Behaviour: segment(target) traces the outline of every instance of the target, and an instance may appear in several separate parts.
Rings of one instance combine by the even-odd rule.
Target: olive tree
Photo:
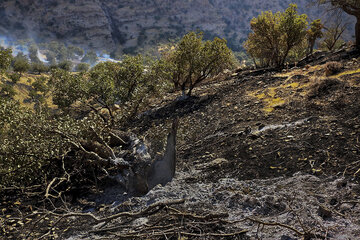
[[[245,43],[245,47],[249,55],[255,60],[259,60],[262,66],[274,66],[279,67],[283,66],[291,50],[296,46],[302,43],[306,36],[307,27],[308,23],[306,14],[299,15],[297,11],[297,4],[290,4],[290,6],[283,12],[274,13],[271,11],[262,12],[257,18],[253,18],[250,23],[253,32],[249,34],[248,40]]]
[[[194,88],[202,81],[218,74],[224,70],[233,67],[235,62],[235,59],[231,50],[227,47],[227,43],[225,39],[216,38],[212,41],[203,41],[203,34],[201,33],[190,32],[183,37],[177,45],[174,51],[171,51],[165,55],[167,60],[169,63],[169,68],[173,71],[172,78],[175,88],[181,88],[183,95],[190,96]],[[186,89],[188,90],[186,94]]]

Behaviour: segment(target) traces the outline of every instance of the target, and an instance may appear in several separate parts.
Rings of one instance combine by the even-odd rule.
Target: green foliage
[[[12,83],[16,84],[18,81],[19,83],[19,81],[21,77],[21,75],[17,73],[10,73],[12,74],[8,74],[8,76],[12,82]]]
[[[0,50],[0,74],[4,72],[10,67],[12,59],[12,50],[10,49],[3,49],[5,50]]]
[[[90,65],[86,63],[80,63],[76,66],[75,70],[76,68],[76,71],[81,72],[86,72],[90,69]]]
[[[261,66],[283,66],[291,50],[296,46],[302,43],[302,42],[306,36],[307,21],[307,17],[305,14],[299,15],[297,12],[297,6],[294,4],[290,4],[290,6],[283,12],[272,13],[271,11],[262,12],[258,17],[251,20],[251,28],[253,32],[249,34],[249,37],[245,44],[245,47],[248,53],[255,61],[259,61]]]
[[[39,62],[33,63],[31,65],[31,70],[32,72],[40,74],[43,73],[47,72],[49,69],[45,64],[40,61]]]
[[[66,109],[70,107],[73,103],[80,99],[83,95],[84,90],[83,90],[85,82],[84,81],[84,76],[81,74],[73,74],[69,72],[62,69],[54,69],[51,73],[51,77],[49,82],[49,86],[51,86],[52,90],[53,103],[62,109]]]
[[[145,104],[149,96],[154,96],[168,86],[164,84],[166,77],[165,65],[163,61],[157,61],[145,58],[140,55],[136,56],[126,56],[121,63],[107,62],[99,63],[87,73],[82,72],[72,74],[63,70],[53,70],[50,84],[53,89],[53,102],[62,109],[65,109],[77,102],[79,106],[88,107],[96,111],[100,108],[106,108],[112,120],[115,118],[114,113],[114,106],[117,105],[124,117],[135,114],[141,106]]]
[[[93,51],[88,51],[82,59],[81,61],[83,62],[90,63],[92,65],[96,63],[98,59],[97,54]]]
[[[310,27],[308,31],[307,30],[308,47],[308,53],[312,54],[315,43],[317,38],[322,38],[323,36],[322,30],[323,28],[323,24],[321,23],[321,19],[315,19],[310,25]]]
[[[181,39],[174,51],[168,53],[163,57],[169,62],[168,67],[170,72],[173,72],[172,76],[172,80],[176,88],[180,87],[184,94],[187,87],[188,89],[187,95],[190,96],[194,87],[204,80],[216,75],[228,68],[234,67],[235,59],[230,49],[228,48],[224,39],[216,38],[212,41],[203,41],[203,37],[202,33],[190,32]]]
[[[16,72],[23,73],[29,71],[30,67],[29,61],[27,59],[24,55],[19,53],[14,59],[13,64],[13,70]]]
[[[13,99],[13,97],[14,97],[16,93],[13,86],[4,82],[1,82],[0,85],[0,101],[2,98],[7,99]]]
[[[75,120],[67,116],[60,117],[52,116],[45,112],[35,112],[21,107],[17,102],[0,98],[0,183],[1,187],[17,186],[22,187],[30,186],[36,184],[45,184],[51,179],[65,175],[72,178],[71,185],[76,181],[86,180],[86,172],[92,172],[93,166],[100,163],[86,164],[90,157],[75,147],[82,141],[93,140],[95,130],[99,136],[106,138],[104,131],[105,127],[103,122],[94,116],[81,120]],[[71,157],[65,157],[72,148],[77,153]]]
[[[68,71],[71,71],[72,67],[72,62],[67,60],[68,61],[63,61],[58,64],[58,68]]]

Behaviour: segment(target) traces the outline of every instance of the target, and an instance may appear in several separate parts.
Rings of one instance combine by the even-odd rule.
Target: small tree
[[[316,41],[316,39],[323,37],[322,29],[324,27],[320,19],[316,19],[310,24],[310,28],[307,32],[308,47],[308,51],[307,54],[312,54]]]
[[[71,71],[72,67],[72,62],[67,60],[65,61],[63,61],[58,64],[58,68],[62,69],[66,71]]]
[[[90,65],[86,63],[79,63],[76,67],[76,71],[81,72],[86,72],[90,69]]]
[[[258,17],[251,20],[251,28],[253,31],[249,36],[244,46],[249,54],[256,62],[257,58],[262,66],[275,66],[279,67],[283,66],[291,50],[296,46],[302,43],[306,35],[307,21],[307,17],[305,14],[299,15],[297,12],[297,4],[292,4],[282,13],[278,12],[274,14],[270,11],[263,12]]]
[[[337,18],[335,22],[329,26],[323,28],[326,30],[325,32],[323,41],[321,43],[321,47],[327,49],[325,50],[331,51],[335,50],[341,46],[344,42],[341,38],[341,37],[346,29],[346,24],[342,24],[342,22],[341,18]]]
[[[73,103],[78,102],[78,106],[85,106],[100,114],[105,121],[107,121],[106,117],[100,113],[99,109],[107,109],[112,123],[115,117],[114,110],[114,106],[117,104],[123,115],[129,116],[133,116],[141,106],[145,103],[147,98],[157,93],[164,88],[163,82],[165,78],[162,69],[164,69],[163,65],[156,61],[146,59],[140,55],[136,56],[126,56],[121,63],[107,62],[99,63],[87,73],[82,72],[73,74],[63,70],[57,69],[53,71],[50,83],[53,89],[53,100],[56,105],[63,109],[70,107]]]
[[[73,74],[69,72],[62,69],[53,69],[51,73],[51,77],[49,81],[49,85],[51,88],[52,92],[51,94],[53,98],[53,103],[61,109],[67,109],[75,102],[82,98],[84,95],[85,78],[84,78],[83,74]]]
[[[37,62],[39,63],[33,63],[31,64],[31,68],[32,72],[40,74],[48,71],[48,67],[43,63],[41,62]]]
[[[226,69],[234,66],[235,60],[231,50],[228,48],[224,39],[216,38],[212,41],[203,42],[203,34],[201,33],[190,32],[181,39],[174,51],[170,51],[166,57],[170,64],[167,66],[173,70],[172,78],[175,88],[180,87],[184,95],[190,96],[194,87],[204,80],[216,75]],[[187,87],[189,92],[185,93],[185,92]]]
[[[19,53],[14,59],[13,63],[13,67],[14,71],[19,73],[20,75],[25,72],[29,71],[30,67],[30,65],[28,59],[21,53]]]

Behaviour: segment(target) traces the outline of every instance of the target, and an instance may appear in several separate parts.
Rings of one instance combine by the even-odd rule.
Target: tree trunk
[[[360,15],[358,16],[357,17],[357,21],[355,27],[355,32],[356,42],[355,44],[358,49],[360,49]]]

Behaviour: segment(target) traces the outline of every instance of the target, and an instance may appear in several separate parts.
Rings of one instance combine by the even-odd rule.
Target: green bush
[[[10,67],[12,59],[12,51],[11,49],[7,49],[1,50],[0,48],[0,73],[2,73],[4,72]]]
[[[228,48],[224,39],[216,38],[212,41],[203,41],[203,34],[201,33],[190,32],[181,39],[174,51],[171,51],[164,55],[165,62],[168,62],[169,71],[173,73],[172,78],[175,88],[181,88],[184,95],[187,87],[188,89],[187,95],[190,96],[194,87],[204,80],[215,76],[228,68],[232,68],[235,63],[235,58],[231,50]]]
[[[39,74],[44,73],[49,71],[49,69],[45,64],[41,62],[36,62],[38,63],[33,63],[31,64],[31,68],[32,72],[37,73]]]
[[[12,83],[16,84],[18,81],[19,83],[19,81],[21,77],[21,75],[17,73],[11,73],[13,74],[8,74],[8,76],[12,82]]]
[[[30,67],[30,66],[29,62],[25,56],[18,54],[14,59],[13,65],[13,69],[15,72],[19,72],[20,74],[25,72],[29,71]]]
[[[62,69],[66,71],[71,71],[72,67],[72,62],[70,61],[63,61],[58,64],[58,68]]]
[[[246,41],[244,45],[249,55],[253,58],[255,65],[268,66],[276,66],[278,67],[283,66],[291,50],[296,46],[302,43],[306,36],[307,24],[308,26],[307,17],[305,14],[299,15],[297,12],[297,5],[291,3],[285,12],[278,12],[274,14],[270,11],[264,12],[256,18],[251,19],[251,28],[253,32],[249,34],[248,40]]]
[[[86,72],[90,69],[90,65],[86,63],[79,63],[76,67],[76,71],[79,72]]]

